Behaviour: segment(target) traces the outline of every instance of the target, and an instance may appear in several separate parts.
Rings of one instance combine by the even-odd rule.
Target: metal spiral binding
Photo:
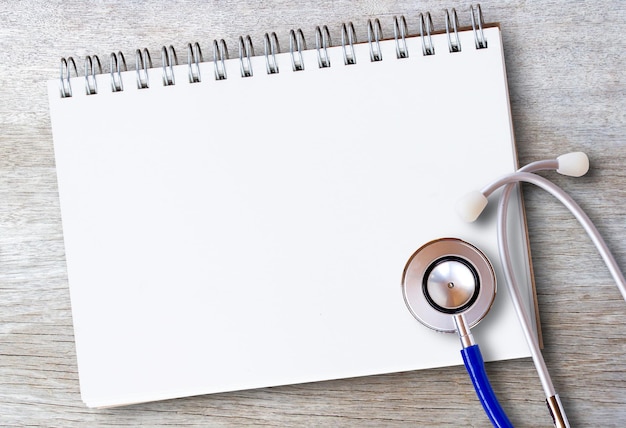
[[[394,15],[394,36],[396,43],[396,54],[398,59],[403,58],[408,58],[409,54],[405,38],[407,34],[407,25],[405,17],[401,15],[400,20]]]
[[[102,67],[99,59],[97,55],[87,56],[85,59],[85,87],[87,95],[97,94],[97,89],[96,72],[95,63],[98,66],[99,74],[102,74]]]
[[[136,68],[137,85],[138,89],[143,89],[149,87],[149,80],[148,69],[152,67],[152,61],[148,49],[144,48],[143,51],[137,48],[135,56]]]
[[[290,49],[292,65],[293,71],[300,71],[304,70],[304,63],[302,53],[303,50],[306,50],[306,44],[302,30],[298,29],[298,31],[290,30]],[[297,53],[297,59],[295,58]]]
[[[254,52],[251,38],[248,34],[245,38],[241,36],[239,38],[239,54],[241,74],[242,77],[249,77],[253,75],[253,73],[251,61],[251,57],[254,56]],[[245,56],[245,62],[243,61]]]
[[[161,55],[163,75],[163,86],[170,86],[175,84],[175,79],[173,66],[178,65],[178,59],[174,48],[171,44],[167,49],[164,45],[161,50]]]
[[[420,15],[420,35],[422,42],[422,51],[424,56],[430,55],[434,55],[435,51],[434,46],[432,42],[431,31],[433,28],[433,22],[430,13],[426,13],[426,20],[421,12]],[[425,41],[428,40],[428,42]]]
[[[326,25],[315,27],[315,46],[319,68],[327,68],[331,65],[329,49],[332,45],[330,31]],[[290,53],[293,72],[305,69],[303,51],[307,49],[304,35],[301,29],[289,31]],[[427,56],[435,55],[435,47],[431,36],[435,32],[431,13],[419,13],[419,36],[422,46],[422,55]],[[382,61],[381,41],[383,37],[382,26],[378,18],[367,21],[367,32],[370,60],[373,62]],[[341,43],[345,65],[356,64],[357,59],[354,45],[357,43],[356,31],[351,21],[341,25]],[[148,49],[137,49],[135,53],[135,70],[138,89],[149,88],[149,69],[154,67]],[[110,80],[112,93],[124,91],[122,72],[128,71],[127,63],[122,52],[110,53]],[[407,23],[404,16],[393,16],[393,24],[396,54],[397,59],[410,57],[406,40],[409,36]],[[276,74],[280,71],[276,55],[280,53],[278,37],[274,32],[264,34],[264,54],[266,62],[266,70],[268,74]],[[96,75],[104,73],[98,56],[93,55],[85,57],[85,91],[88,96],[99,93]],[[455,9],[445,11],[446,34],[449,52],[461,52],[458,15]],[[215,80],[223,80],[227,78],[227,70],[225,62],[229,57],[225,39],[213,40],[213,59]],[[76,63],[72,57],[61,58],[59,85],[60,97],[65,98],[72,97],[71,68],[78,78]],[[480,4],[470,5],[470,16],[476,49],[484,49],[488,46],[484,31],[484,21]],[[252,38],[249,36],[239,37],[239,58],[242,77],[253,77],[252,58],[254,54]],[[203,59],[199,43],[187,43],[187,59],[189,83],[201,82],[200,65]],[[179,64],[174,47],[161,47],[162,74],[164,86],[175,85],[174,67]]]
[[[110,66],[111,84],[112,92],[118,92],[123,91],[123,83],[121,75],[121,71],[127,71],[127,67],[125,59],[123,54],[120,50],[118,53],[110,53]]]
[[[215,77],[216,80],[223,80],[227,78],[225,63],[225,60],[228,59],[228,52],[226,44],[223,38],[219,42],[216,40],[213,41],[213,50]]]
[[[264,52],[266,60],[266,66],[267,74],[275,74],[279,72],[278,64],[276,60],[276,54],[280,53],[280,49],[278,39],[276,33],[272,31],[271,35],[265,32],[264,39]]]
[[[349,65],[356,64],[356,57],[354,49],[354,44],[357,43],[356,34],[353,24],[350,21],[348,24],[342,23],[341,32],[342,30],[342,42],[344,62],[345,65]],[[349,46],[350,53],[348,53],[348,44]]]
[[[479,3],[475,6],[470,6],[470,10],[472,27],[474,33],[475,39],[475,43],[476,49],[482,49],[487,48],[487,41],[484,35],[483,28],[484,21],[482,11]],[[476,26],[476,25],[478,25],[478,32]],[[478,19],[476,16],[477,13]]]
[[[321,29],[318,25],[316,28],[316,45],[318,60],[318,64],[319,68],[325,68],[330,67],[330,60],[327,49],[331,46],[331,40],[330,33],[327,26],[325,24]]]
[[[195,44],[188,43],[187,48],[187,60],[189,68],[188,72],[189,76],[189,83],[196,83],[201,81],[201,77],[199,63],[203,61],[202,54],[199,43],[193,43]]]
[[[76,64],[72,57],[68,57],[67,60],[65,58],[61,58],[60,81],[60,93],[62,98],[72,97],[72,91],[70,81],[70,71],[69,64],[73,65],[75,75],[78,76]]]
[[[448,40],[449,52],[461,52],[461,45],[458,33],[458,29],[459,23],[457,14],[455,9],[453,7],[452,12],[452,22],[450,18],[450,14],[448,10],[446,10],[446,32]],[[454,34],[452,35],[450,31],[451,26]],[[454,41],[452,40],[454,36]]]
[[[380,47],[380,40],[383,36],[382,35],[382,30],[381,25],[379,19],[375,19],[373,24],[371,18],[368,22],[367,31],[368,29],[368,41],[369,45],[370,57],[371,62],[382,61],[382,53]],[[377,47],[374,50],[374,44]]]

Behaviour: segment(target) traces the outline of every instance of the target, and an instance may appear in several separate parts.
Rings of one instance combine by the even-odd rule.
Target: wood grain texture
[[[443,7],[457,7],[463,25],[468,25],[467,3],[454,1],[270,1],[248,2],[236,1],[126,2],[0,1],[0,426],[298,426],[489,426],[463,368],[457,367],[187,398],[107,410],[88,410],[80,401],[58,196],[45,81],[57,76],[60,56],[98,54],[105,59],[111,51],[123,50],[131,60],[135,48],[146,47],[156,55],[161,46],[172,44],[182,53],[187,43],[197,41],[208,48],[214,38],[224,38],[234,48],[239,35],[249,34],[259,48],[265,31],[276,31],[282,46],[288,46],[289,29],[300,28],[313,46],[315,25],[327,24],[338,43],[340,22],[354,21],[359,40],[366,40],[366,19],[379,16],[385,34],[392,35],[391,16],[405,13],[411,34],[417,32],[417,13],[431,10],[437,28],[443,28]],[[581,179],[553,177],[589,212],[622,267],[626,271],[626,173],[623,165],[626,158],[626,55],[626,4],[619,1],[546,1],[539,3],[513,0],[482,3],[487,22],[501,22],[516,138],[521,163],[582,149],[590,155],[592,171]],[[571,216],[550,197],[533,188],[524,189],[545,345],[544,356],[573,426],[626,426],[626,306],[595,249]],[[551,426],[532,361],[526,359],[487,364],[495,389],[516,426]],[[201,125],[203,133],[220,124],[208,122]]]

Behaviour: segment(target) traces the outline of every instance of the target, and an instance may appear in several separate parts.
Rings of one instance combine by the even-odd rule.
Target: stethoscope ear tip
[[[456,210],[459,216],[466,222],[470,223],[475,221],[480,215],[487,205],[488,200],[481,191],[476,190],[465,195],[456,202]]]
[[[557,157],[558,165],[557,172],[564,175],[575,177],[579,177],[585,175],[589,169],[589,160],[587,155],[583,152],[571,152]]]

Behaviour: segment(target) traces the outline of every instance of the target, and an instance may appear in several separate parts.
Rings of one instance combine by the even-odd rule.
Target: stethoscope
[[[405,267],[402,279],[402,288],[405,302],[412,315],[424,325],[438,332],[458,333],[462,347],[461,354],[479,399],[494,427],[509,427],[513,426],[496,398],[485,371],[483,359],[479,347],[475,342],[470,329],[480,322],[490,310],[496,296],[496,277],[490,261],[478,248],[458,238],[443,238],[429,242],[418,249],[409,259]],[[531,321],[522,305],[521,293],[514,276],[508,242],[507,225],[507,209],[512,191],[520,181],[534,184],[549,192],[568,208],[580,223],[592,240],[610,271],[622,295],[626,301],[626,281],[607,245],[587,215],[567,193],[553,183],[534,173],[541,170],[554,170],[564,175],[578,177],[587,173],[590,163],[584,153],[576,152],[560,156],[556,159],[534,162],[495,181],[481,190],[472,192],[457,203],[457,210],[464,221],[472,222],[478,218],[487,205],[489,196],[500,187],[504,187],[499,199],[498,212],[498,248],[507,285],[546,396],[546,402],[556,427],[570,427],[559,397],[556,393],[541,353],[539,344],[531,328]]]

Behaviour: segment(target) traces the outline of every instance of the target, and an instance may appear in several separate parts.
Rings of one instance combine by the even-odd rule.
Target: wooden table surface
[[[80,399],[51,131],[45,81],[58,76],[61,56],[97,54],[106,59],[111,51],[131,52],[145,46],[157,55],[161,46],[172,44],[182,53],[187,42],[197,41],[206,46],[217,37],[236,47],[237,36],[249,34],[259,42],[266,31],[276,31],[283,46],[288,46],[288,30],[300,28],[313,46],[315,25],[327,24],[338,41],[340,22],[354,21],[359,39],[365,39],[367,18],[385,17],[383,32],[392,35],[391,16],[405,14],[412,34],[417,31],[416,15],[431,10],[437,29],[444,26],[443,7],[457,7],[463,25],[469,24],[468,3],[455,1],[317,1],[145,2],[102,1],[89,3],[50,1],[0,2],[0,426],[112,426],[489,426],[462,366],[440,369],[203,396],[104,410],[88,410]],[[622,268],[626,271],[626,78],[626,3],[615,1],[584,2],[511,0],[482,3],[486,22],[501,22],[516,140],[521,164],[571,151],[586,151],[591,159],[591,173],[579,179],[552,176],[585,209],[607,241]],[[544,356],[573,426],[626,426],[626,305],[591,242],[570,214],[549,195],[530,187],[524,190],[545,348]],[[539,381],[530,359],[487,364],[495,390],[516,426],[551,426]]]

